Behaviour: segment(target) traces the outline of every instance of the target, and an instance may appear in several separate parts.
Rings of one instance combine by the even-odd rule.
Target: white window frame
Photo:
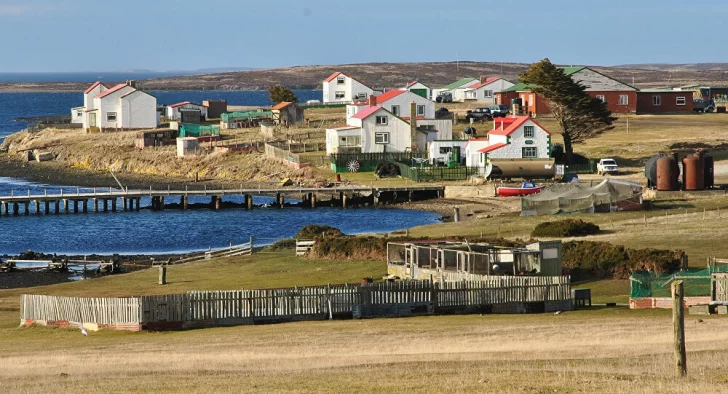
[[[400,110],[400,106],[398,105],[392,105],[391,107],[391,111],[395,116],[399,116],[401,115]]]
[[[604,95],[596,95],[596,98],[600,100],[604,103],[606,103],[606,99]]]
[[[345,77],[341,76],[338,76],[337,79],[337,85],[345,84]]]
[[[619,105],[628,105],[629,103],[629,96],[627,95],[620,95],[619,98]]]
[[[416,108],[416,116],[425,116],[425,105],[417,105]]]
[[[524,126],[524,138],[534,138],[535,136],[535,126]],[[530,130],[530,134],[529,132]]]
[[[685,106],[687,101],[685,96],[679,96],[677,97],[676,98],[676,105],[679,106]]]
[[[537,148],[535,147],[523,147],[522,150],[522,158],[537,158]],[[526,153],[527,150],[532,150],[533,154],[532,156],[527,156]]]
[[[375,132],[374,135],[375,144],[389,144],[389,132]]]
[[[115,112],[107,112],[106,114],[107,122],[116,122],[117,120],[117,113]]]
[[[82,117],[83,115],[83,111],[77,111],[76,114],[77,117]]]
[[[356,98],[362,100],[367,99],[368,94],[364,92],[359,92],[361,93],[357,93]]]
[[[483,91],[484,95],[484,98],[492,98],[493,96],[493,91],[491,90],[485,90]]]
[[[652,98],[652,105],[655,106],[660,106],[661,104],[661,95],[653,95]]]
[[[335,99],[344,99],[346,95],[346,92],[344,91],[335,91]]]
[[[388,117],[386,116],[376,116],[376,125],[387,125],[388,123]]]

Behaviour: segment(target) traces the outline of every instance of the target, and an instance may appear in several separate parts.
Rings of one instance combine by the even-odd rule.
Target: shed
[[[434,140],[429,143],[429,157],[432,165],[442,164],[446,164],[450,161],[451,155],[457,153],[458,157],[457,162],[463,165],[465,154],[465,147],[468,142],[467,140]]]
[[[198,139],[193,137],[182,137],[176,139],[177,145],[177,157],[183,157],[197,154],[200,147]]]
[[[146,131],[137,133],[135,137],[135,145],[138,149],[142,149],[150,147],[156,147],[175,144],[175,139],[178,131],[170,129],[168,130],[162,130]]]
[[[207,108],[207,117],[214,119],[221,118],[222,114],[228,112],[227,110],[228,104],[226,100],[204,100],[202,103],[203,106]]]
[[[287,126],[305,121],[304,120],[304,109],[294,102],[280,102],[271,108],[272,115],[274,123]]]
[[[200,124],[203,119],[203,115],[200,109],[180,109],[180,119],[182,123],[187,123]]]

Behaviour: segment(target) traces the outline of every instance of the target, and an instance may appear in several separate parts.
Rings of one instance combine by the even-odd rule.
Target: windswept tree
[[[548,100],[551,112],[561,128],[564,142],[564,149],[568,162],[572,162],[573,156],[573,144],[582,143],[588,139],[593,138],[614,127],[612,122],[616,119],[608,109],[606,103],[599,99],[593,98],[586,93],[585,87],[565,74],[564,70],[553,65],[548,58],[530,66],[528,70],[518,75],[521,82],[532,85],[532,91]]]
[[[291,89],[285,87],[280,85],[275,85],[268,88],[269,96],[270,100],[275,103],[286,102],[297,102],[298,99]]]

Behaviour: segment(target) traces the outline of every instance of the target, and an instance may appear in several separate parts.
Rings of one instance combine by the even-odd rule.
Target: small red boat
[[[544,186],[538,186],[531,182],[524,182],[521,187],[498,187],[496,190],[498,196],[504,197],[521,196],[539,193],[544,189]]]

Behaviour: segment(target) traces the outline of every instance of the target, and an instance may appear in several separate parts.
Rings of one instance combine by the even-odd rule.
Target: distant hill
[[[402,87],[409,81],[416,79],[432,87],[441,87],[463,77],[497,76],[516,82],[517,75],[528,68],[529,64],[461,61],[457,62],[394,63],[376,63],[333,65],[319,65],[213,73],[145,79],[139,81],[139,87],[148,90],[262,90],[272,85],[279,84],[295,89],[321,89],[323,79],[337,71],[343,72],[376,89],[388,89]],[[597,71],[638,88],[656,88],[681,86],[697,84],[717,86],[728,86],[728,67],[721,69],[722,62],[701,64],[665,65],[658,64],[624,65],[609,67],[589,66]],[[0,83],[0,91],[23,90],[85,90],[85,84],[21,83]]]

